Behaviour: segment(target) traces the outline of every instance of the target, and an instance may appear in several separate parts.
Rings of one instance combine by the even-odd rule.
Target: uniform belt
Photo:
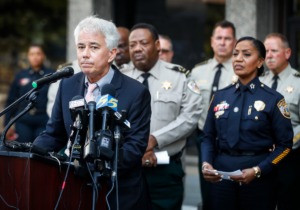
[[[176,161],[180,160],[182,155],[182,151],[181,151],[176,154],[172,156],[170,156],[170,161]]]
[[[220,155],[221,154],[225,154],[233,156],[254,156],[268,153],[269,152],[268,150],[254,151],[238,150],[234,150],[223,149],[219,150]]]

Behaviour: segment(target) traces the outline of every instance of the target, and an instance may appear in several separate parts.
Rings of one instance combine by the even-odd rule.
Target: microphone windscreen
[[[113,96],[111,97],[115,97],[116,93],[116,91],[114,85],[110,84],[106,84],[102,87],[101,92],[101,94],[102,96],[107,94]]]

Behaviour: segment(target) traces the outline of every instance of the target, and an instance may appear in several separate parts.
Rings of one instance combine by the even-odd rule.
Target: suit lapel
[[[111,84],[113,84],[115,86],[116,92],[116,98],[120,97],[119,96],[120,91],[121,92],[120,90],[122,86],[122,77],[121,73],[122,74],[116,67],[112,65],[112,66],[115,71],[114,75],[112,79]]]

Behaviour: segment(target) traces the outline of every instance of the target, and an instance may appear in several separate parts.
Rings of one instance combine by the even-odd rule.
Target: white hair
[[[98,18],[99,17],[94,16],[90,16],[79,22],[74,31],[75,44],[76,43],[77,45],[78,41],[79,34],[81,31],[88,32],[94,32],[102,34],[105,38],[105,41],[108,49],[111,50],[117,47],[120,36],[114,23],[113,22]]]

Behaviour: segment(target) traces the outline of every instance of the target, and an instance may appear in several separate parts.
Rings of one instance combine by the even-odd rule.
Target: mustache
[[[276,61],[276,60],[272,58],[270,59],[266,59],[266,63],[271,63]]]

